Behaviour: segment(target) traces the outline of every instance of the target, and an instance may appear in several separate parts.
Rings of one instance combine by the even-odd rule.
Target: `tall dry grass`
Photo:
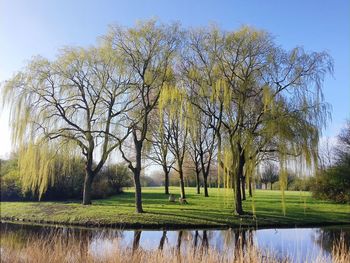
[[[56,263],[67,262],[89,263],[96,262],[119,263],[139,263],[143,262],[176,263],[174,262],[192,263],[207,262],[205,263],[224,262],[240,263],[263,262],[269,263],[280,262],[293,262],[287,258],[278,258],[275,254],[270,251],[263,251],[249,241],[243,247],[240,243],[233,251],[221,252],[212,248],[201,248],[189,247],[181,250],[181,252],[175,248],[149,250],[125,248],[118,239],[113,240],[113,248],[102,254],[96,254],[91,249],[91,240],[83,240],[73,236],[68,239],[58,235],[53,235],[49,238],[29,237],[27,240],[19,242],[18,237],[12,234],[7,236],[4,232],[1,238],[1,262]],[[343,239],[334,244],[331,257],[331,261],[337,263],[350,263],[350,252]],[[327,259],[321,255],[312,262],[329,262],[329,258]]]

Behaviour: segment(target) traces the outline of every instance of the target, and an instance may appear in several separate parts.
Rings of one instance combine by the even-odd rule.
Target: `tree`
[[[165,110],[161,115],[163,119],[159,121],[160,115],[154,112],[153,121],[150,126],[151,126],[152,137],[150,142],[152,146],[149,154],[147,154],[147,158],[154,162],[162,167],[164,175],[164,179],[165,195],[171,194],[169,192],[169,175],[172,168],[176,160],[170,155],[169,146],[170,135],[169,130],[169,121],[167,116],[167,112]]]
[[[207,115],[203,115],[199,112],[194,114],[194,118],[191,119],[191,131],[192,151],[189,152],[192,153],[192,159],[195,164],[197,178],[197,182],[199,182],[199,177],[200,171],[203,175],[204,191],[204,196],[207,197],[209,196],[208,191],[208,178],[212,162],[214,156],[215,144],[215,139],[216,135],[215,131],[212,127],[212,120]],[[197,193],[199,193],[199,186],[197,186]]]
[[[169,130],[169,149],[174,156],[176,161],[176,165],[173,169],[178,172],[179,177],[180,181],[181,195],[181,199],[186,202],[185,188],[184,177],[184,162],[186,154],[188,147],[187,145],[188,141],[188,134],[189,134],[187,121],[188,121],[186,109],[187,105],[186,103],[187,101],[185,92],[179,88],[173,87],[174,88],[163,89],[162,96],[161,105],[160,109],[163,109],[166,102],[169,111],[169,123],[170,121]]]
[[[252,175],[257,163],[269,155],[275,155],[280,163],[281,178],[285,178],[286,159],[298,156],[305,158],[307,163],[311,166],[317,151],[318,133],[326,122],[328,114],[327,104],[323,102],[321,86],[325,74],[332,72],[333,66],[332,60],[327,53],[306,53],[302,48],[296,48],[291,51],[286,51],[275,45],[268,33],[247,27],[244,27],[235,32],[223,32],[216,28],[192,32],[190,40],[191,53],[186,56],[189,86],[203,98],[204,106],[198,105],[203,114],[210,116],[219,122],[218,145],[218,163],[225,173],[233,187],[235,198],[235,214],[243,214],[241,190],[241,182]],[[221,141],[225,142],[225,147],[221,150]],[[286,184],[282,183],[282,191]]]
[[[201,162],[201,160],[199,154],[200,153],[199,146],[200,142],[199,142],[197,137],[196,134],[199,131],[195,130],[194,133],[190,133],[190,142],[188,152],[193,164],[193,166],[196,176],[196,186],[197,194],[200,194],[200,175],[202,171]]]
[[[13,137],[19,148],[19,163],[20,173],[24,180],[24,187],[37,191],[42,195],[49,184],[54,182],[53,175],[55,168],[54,156],[58,153],[64,153],[66,157],[63,161],[62,167],[70,167],[65,164],[75,155],[82,155],[85,160],[85,173],[83,197],[83,205],[91,204],[91,187],[93,179],[103,166],[111,153],[124,140],[126,135],[119,135],[120,124],[130,108],[125,100],[128,95],[129,76],[120,66],[120,62],[113,54],[111,49],[107,45],[88,49],[78,48],[65,48],[53,62],[39,57],[30,62],[24,71],[19,73],[5,84],[3,101],[12,108],[11,120]],[[95,155],[98,150],[99,156]]]
[[[336,162],[341,163],[347,160],[349,160],[350,152],[350,120],[347,120],[347,121],[344,128],[343,128],[338,136],[337,141],[337,145],[335,148],[335,150]]]
[[[187,32],[187,40],[186,45],[181,54],[181,73],[188,91],[189,99],[193,109],[191,110],[190,123],[192,133],[191,135],[193,143],[203,176],[205,197],[208,197],[208,184],[207,180],[209,175],[216,144],[218,149],[218,158],[220,159],[222,144],[221,122],[223,110],[223,102],[221,98],[214,99],[213,95],[210,91],[210,87],[214,86],[219,77],[218,73],[215,69],[216,65],[215,50],[217,40],[216,30],[208,31],[204,30],[193,30]],[[220,179],[221,169],[219,169],[218,184],[220,184]]]
[[[3,201],[7,201],[21,200],[23,197],[21,182],[18,170],[18,159],[16,155],[13,155],[7,160],[0,159],[0,178],[1,200]]]
[[[132,176],[130,171],[126,165],[122,163],[117,163],[119,164],[108,165],[103,171],[104,176],[106,176],[109,186],[113,188],[116,192],[120,192],[122,187],[130,187],[132,184]]]
[[[334,150],[331,144],[330,138],[326,138],[325,140],[320,141],[318,149],[318,164],[320,169],[325,170],[333,164],[334,164],[334,156],[335,158]]]
[[[263,171],[260,176],[260,180],[264,185],[265,183],[265,189],[267,189],[267,184],[270,183],[270,190],[272,190],[272,185],[279,180],[279,176],[278,169],[273,163],[268,163],[265,167],[264,171]]]
[[[322,199],[331,200],[344,203],[350,203],[350,121],[347,121],[346,125],[341,131],[337,138],[337,144],[333,148],[335,163],[324,170],[322,166],[318,172],[316,176],[315,181],[312,188],[313,194],[315,196]]]
[[[142,213],[142,197],[140,179],[140,174],[142,167],[143,146],[148,136],[149,128],[150,116],[153,110],[157,107],[160,93],[165,86],[170,82],[174,81],[173,70],[173,59],[179,44],[179,30],[177,25],[167,26],[156,23],[156,21],[151,20],[143,23],[139,23],[133,28],[124,28],[117,26],[113,26],[105,39],[113,48],[117,56],[123,57],[123,64],[125,71],[130,73],[132,78],[130,87],[133,95],[131,99],[136,107],[127,115],[128,121],[126,125],[131,131],[132,141],[134,154],[127,154],[121,143],[119,148],[123,158],[128,164],[129,169],[133,172],[135,189],[135,204],[137,213]]]

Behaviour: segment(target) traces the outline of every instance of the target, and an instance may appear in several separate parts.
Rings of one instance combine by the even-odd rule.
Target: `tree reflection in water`
[[[159,243],[158,249],[161,250],[163,250],[164,244],[167,239],[167,231],[165,230],[163,230],[163,233]]]
[[[316,254],[322,251],[327,254],[331,253],[334,241],[338,241],[342,234],[347,247],[350,247],[350,226],[339,226],[308,229],[280,229],[278,239],[275,235],[276,229],[255,230],[250,229],[208,230],[185,230],[171,231],[167,230],[157,231],[125,230],[127,231],[112,229],[95,229],[60,227],[47,227],[28,225],[21,225],[1,223],[1,238],[2,244],[10,243],[15,243],[16,247],[20,248],[26,245],[28,241],[38,239],[51,241],[52,237],[59,238],[63,244],[71,244],[67,241],[73,241],[78,243],[78,251],[82,256],[87,255],[87,253],[99,255],[106,253],[113,248],[118,249],[129,248],[134,251],[140,248],[147,250],[176,250],[178,254],[185,253],[192,248],[193,253],[198,255],[205,254],[210,247],[219,252],[227,253],[233,257],[238,256],[246,251],[249,246],[256,245],[262,248],[274,249],[278,252],[283,242],[287,242],[292,243],[294,237],[296,243],[303,241],[299,246],[307,246],[303,249],[313,249],[312,245],[317,244],[317,249]],[[297,251],[288,251],[291,253],[300,253]],[[292,230],[292,237],[288,234]]]
[[[134,233],[133,243],[132,247],[133,251],[137,250],[139,247],[141,235],[141,232],[143,231],[139,230],[135,230]]]
[[[317,229],[315,233],[312,238],[313,238],[314,242],[323,250],[329,252],[327,253],[331,253],[334,242],[338,242],[341,238],[349,248],[350,246],[350,226],[346,226],[344,227],[329,227],[321,228]]]

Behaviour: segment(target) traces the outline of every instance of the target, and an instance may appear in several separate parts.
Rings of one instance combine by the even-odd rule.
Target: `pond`
[[[199,230],[173,230],[169,231],[141,230],[92,229],[55,226],[42,226],[21,224],[1,223],[1,232],[2,240],[1,244],[5,244],[3,240],[12,236],[16,236],[16,240],[20,242],[27,239],[29,236],[42,239],[49,238],[53,233],[67,239],[71,238],[73,235],[87,244],[84,249],[88,250],[94,257],[101,258],[110,251],[114,249],[116,239],[123,248],[150,250],[174,248],[181,252],[190,247],[201,249],[212,248],[221,252],[234,254],[234,251],[237,245],[245,247],[249,242],[254,244],[260,249],[272,251],[279,258],[284,258],[288,256],[293,262],[297,262],[312,261],[321,255],[329,259],[331,254],[333,242],[343,238],[345,241],[346,246],[350,247],[350,225],[307,228],[292,228],[254,229]]]

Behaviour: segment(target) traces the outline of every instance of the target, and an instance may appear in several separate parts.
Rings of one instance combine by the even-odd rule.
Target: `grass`
[[[309,192],[303,192],[287,191],[285,201],[286,212],[284,216],[280,191],[256,190],[253,198],[244,201],[244,210],[250,212],[255,211],[255,217],[251,216],[236,217],[233,213],[233,203],[232,190],[226,189],[209,189],[210,197],[206,198],[202,195],[197,195],[194,188],[186,188],[188,204],[170,203],[167,196],[163,194],[163,188],[143,188],[143,207],[146,213],[140,214],[135,213],[134,202],[134,194],[132,189],[126,190],[123,194],[100,200],[94,200],[92,206],[84,206],[77,202],[1,202],[1,220],[14,220],[41,223],[65,224],[87,226],[112,226],[128,228],[136,228],[140,227],[147,228],[208,228],[212,227],[219,228],[247,226],[266,227],[303,226],[350,223],[350,206],[345,204],[339,204],[314,199]],[[178,187],[171,187],[170,192],[179,196],[179,191]]]

